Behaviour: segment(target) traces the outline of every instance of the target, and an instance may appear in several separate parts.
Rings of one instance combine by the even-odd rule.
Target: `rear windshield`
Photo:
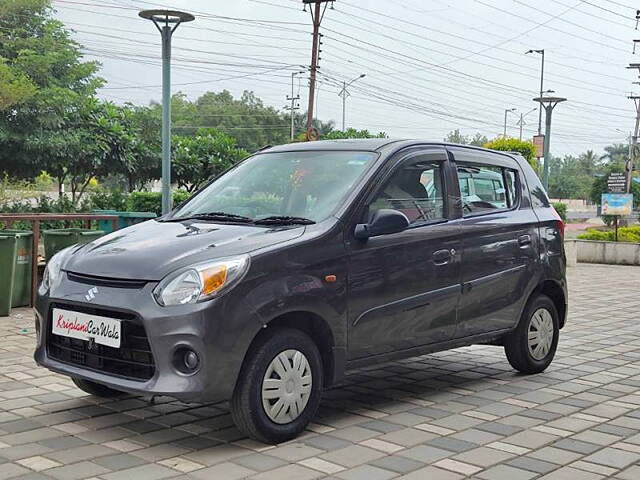
[[[371,152],[345,151],[309,151],[303,152],[264,153],[253,156],[215,180],[186,204],[175,212],[173,218],[186,217],[214,212],[222,212],[251,218],[255,220],[275,216],[303,217],[316,222],[326,219],[338,208],[358,180],[371,165],[378,154]]]

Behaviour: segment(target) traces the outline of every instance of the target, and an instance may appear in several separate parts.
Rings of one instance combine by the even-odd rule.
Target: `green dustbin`
[[[47,262],[57,252],[69,246],[80,243],[83,244],[88,243],[97,238],[103,236],[106,232],[99,230],[92,230],[76,228],[69,228],[65,229],[60,229],[44,230],[42,233],[44,242],[45,258]]]
[[[31,264],[32,258],[32,232],[24,230],[0,230],[0,236],[13,236],[17,239],[15,263],[15,269],[13,279],[12,307],[28,306],[31,300],[32,268]]]
[[[13,235],[9,236],[0,236],[0,316],[9,316],[11,308],[14,281],[13,280],[15,270],[17,246],[17,238]]]
[[[125,212],[113,210],[93,210],[93,213],[118,216],[118,228],[122,229],[135,224],[158,217],[154,212]],[[113,230],[113,225],[111,220],[99,220],[98,225],[99,229],[107,233],[111,233]]]

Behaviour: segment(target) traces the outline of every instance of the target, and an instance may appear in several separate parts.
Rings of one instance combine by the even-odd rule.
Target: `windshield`
[[[175,213],[173,219],[209,214],[215,212],[242,216],[255,220],[279,216],[300,217],[316,222],[320,222],[330,216],[336,209],[377,155],[371,152],[345,151],[309,151],[301,152],[266,153],[253,156],[214,181]]]

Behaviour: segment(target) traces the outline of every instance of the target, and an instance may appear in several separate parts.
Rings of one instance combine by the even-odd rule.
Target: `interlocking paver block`
[[[191,405],[163,397],[152,405],[140,397],[128,396],[117,399],[95,399],[76,389],[67,378],[34,366],[31,354],[34,345],[32,314],[29,309],[16,309],[10,319],[0,319],[0,478],[24,476],[28,480],[96,478],[103,480],[245,478],[264,480],[331,478],[369,480],[395,478],[410,480],[500,479],[597,480],[605,477],[620,480],[640,480],[640,324],[637,320],[637,287],[640,283],[640,268],[581,264],[569,270],[570,309],[554,363],[543,373],[531,377],[518,374],[509,366],[500,347],[480,345],[369,367],[349,373],[342,384],[327,391],[319,415],[306,434],[291,442],[275,446],[247,440],[233,425],[227,403]],[[599,285],[605,283],[616,286],[603,298]]]

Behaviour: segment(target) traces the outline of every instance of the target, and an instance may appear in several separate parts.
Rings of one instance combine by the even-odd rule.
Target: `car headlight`
[[[50,258],[44,271],[41,286],[42,290],[46,291],[50,291],[50,289],[58,284],[62,276],[62,266],[70,252],[72,247],[68,247],[58,252]]]
[[[156,301],[163,306],[191,304],[207,300],[219,295],[235,286],[244,276],[248,270],[251,258],[247,255],[201,263],[180,269],[166,276],[153,291]]]

